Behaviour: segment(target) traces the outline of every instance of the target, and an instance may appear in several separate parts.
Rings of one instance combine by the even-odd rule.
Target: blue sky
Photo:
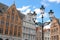
[[[4,0],[0,0],[0,2],[5,4],[9,6],[11,6],[14,2],[15,1],[15,4],[18,10],[20,10],[22,13],[27,14],[30,10],[31,12],[36,11],[37,15],[38,13],[37,18],[39,20],[36,20],[41,22],[41,20],[40,9],[38,9],[42,6],[40,5],[44,5],[45,7],[44,22],[47,21],[49,21],[48,11],[49,12],[51,8],[54,12],[55,17],[60,18],[60,0]]]

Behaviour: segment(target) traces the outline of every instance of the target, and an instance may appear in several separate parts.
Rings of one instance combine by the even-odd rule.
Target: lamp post
[[[44,15],[44,11],[45,9],[43,5],[42,5],[40,9],[42,17],[41,16],[42,20],[42,40],[44,40],[44,35],[43,30],[44,26],[43,21],[44,16],[42,15]]]
[[[53,13],[55,13],[51,10],[50,9],[49,16],[49,17],[52,22],[53,17],[55,17]]]
[[[44,26],[48,25],[52,22],[45,22],[43,21],[45,8],[44,8],[43,4],[40,9],[40,10],[42,17],[41,16],[42,20],[42,40],[44,40],[44,34],[43,30]],[[52,20],[55,16],[52,14],[55,13],[51,10],[50,9],[49,16],[50,20],[52,21]],[[35,24],[39,24],[35,22],[36,18],[36,14],[37,15],[34,10],[33,16],[33,20]]]
[[[43,18],[45,8],[44,8],[43,4],[40,9],[42,17],[41,16],[42,20],[42,40],[44,40],[43,28],[44,27],[43,20],[44,16]],[[33,20],[36,25],[37,23],[35,22],[36,18],[36,13],[34,11],[33,16]]]

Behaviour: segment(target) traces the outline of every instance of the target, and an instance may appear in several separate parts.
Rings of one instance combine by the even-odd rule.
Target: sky
[[[49,16],[48,12],[52,9],[54,13],[54,15],[55,17],[60,19],[60,0],[0,0],[0,2],[9,6],[10,7],[14,2],[15,4],[17,9],[20,10],[24,15],[25,13],[25,15],[31,11],[32,14],[34,11],[35,11],[37,15],[37,20],[35,21],[40,22],[42,21],[41,18],[40,9],[41,5],[44,5],[45,9],[44,14],[44,22],[49,21]]]

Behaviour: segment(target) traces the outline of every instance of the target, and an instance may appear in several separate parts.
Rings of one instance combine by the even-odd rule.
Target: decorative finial
[[[37,15],[35,11],[34,11],[33,15]]]
[[[54,13],[51,9],[49,13],[50,15],[50,13],[53,14]]]
[[[45,9],[43,5],[42,4],[40,9]]]

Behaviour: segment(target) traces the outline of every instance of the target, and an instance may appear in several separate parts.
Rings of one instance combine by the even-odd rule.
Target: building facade
[[[52,20],[51,24],[50,33],[51,40],[60,40],[60,19],[58,19],[54,17]]]
[[[29,14],[25,15],[24,19],[23,17],[23,21],[22,32],[22,40],[35,40],[36,38],[36,26],[32,19],[32,13],[27,13]]]
[[[36,27],[36,40],[42,40],[42,27],[38,26],[40,27]]]
[[[14,4],[9,7],[4,4],[0,3],[0,40],[21,40],[22,36],[22,20],[20,15],[18,14],[20,14],[18,10],[16,8],[15,4]]]
[[[36,40],[42,40],[42,25],[39,21],[37,24],[38,24],[36,28]],[[43,32],[43,34],[44,38],[43,36],[44,40],[50,40],[50,29],[45,29],[44,27]]]
[[[50,40],[50,29],[44,29],[44,40]]]

